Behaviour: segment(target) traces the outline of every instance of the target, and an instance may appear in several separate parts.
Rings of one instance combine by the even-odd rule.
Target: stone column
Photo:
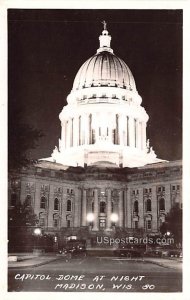
[[[86,226],[86,218],[87,210],[86,205],[87,207],[86,198],[86,191],[87,190],[83,189],[82,194],[82,226]]]
[[[71,137],[70,136],[71,132],[70,127],[70,119],[68,119],[67,126],[67,134],[66,138],[67,136],[66,147],[69,148],[70,146],[70,141]]]
[[[156,186],[152,186],[151,188],[152,188],[151,206],[152,210],[152,231],[154,231],[154,232],[158,230],[158,217],[157,219],[158,213],[158,206],[157,195]]]
[[[79,129],[78,124],[78,116],[75,116],[73,122],[73,145],[74,147],[78,146],[78,133]]]
[[[165,195],[163,197],[165,200],[165,210],[167,214],[170,210],[171,208],[171,189],[170,184],[167,184],[165,187]]]
[[[65,128],[66,124],[66,121],[64,120],[61,124],[62,128],[61,135],[61,147],[63,151],[65,149],[66,135],[65,137],[66,133],[65,135],[66,127]]]
[[[129,134],[129,118],[127,115],[126,120],[126,146],[129,146],[130,141],[129,137],[130,139]]]
[[[137,148],[140,149],[141,149],[141,123],[138,119],[137,121]]]
[[[139,195],[138,199],[139,207],[139,214],[138,212],[139,218],[139,222],[138,226],[139,225],[138,227],[143,229],[144,227],[144,208],[143,193],[143,188],[139,188],[138,191],[139,189]]]
[[[75,204],[74,217],[74,227],[78,227],[80,226],[81,212],[81,192],[79,188],[76,188],[75,191],[75,199],[74,206]]]
[[[66,216],[67,212],[66,211],[66,195],[67,197],[66,192],[66,188],[63,188],[62,200],[62,204],[61,206],[62,210],[61,215],[61,220],[62,218],[61,225],[63,227],[67,227]]]
[[[99,139],[99,129],[98,124],[97,122],[95,129],[95,143],[97,143]]]
[[[129,120],[129,143],[130,147],[134,147],[135,145],[135,139],[134,124],[134,117],[133,119],[130,115]]]
[[[124,215],[123,213],[124,219],[124,228],[128,227],[127,226],[127,199],[128,201],[127,196],[127,190],[128,189],[124,190]]]
[[[74,146],[73,145],[73,120],[72,119],[74,118],[71,118],[70,121],[70,147]]]
[[[139,149],[142,150],[143,150],[143,124],[141,121],[139,125],[140,125],[140,129],[139,131],[140,133],[139,132],[140,136]]]
[[[98,197],[98,191],[97,187],[94,191],[94,224],[93,229],[94,231],[98,230],[99,226],[99,217],[98,219],[99,212]]]
[[[131,200],[130,189],[128,188],[126,192],[126,226],[127,228],[131,228],[132,227],[131,220],[131,215],[132,211],[131,206]]]
[[[146,137],[146,122],[142,122],[142,139],[143,139],[142,143],[143,147],[142,145],[144,151],[146,148],[146,142],[147,144]]]
[[[47,215],[46,226],[49,227],[53,227],[53,218],[54,202],[54,186],[52,185],[50,185],[49,190],[49,196],[47,193],[47,211],[46,209]]]
[[[85,114],[84,119],[85,126],[84,127],[84,136],[85,134],[84,141],[85,145],[88,145],[89,143],[89,115]]]
[[[119,122],[119,144],[122,145],[124,144],[123,133],[123,116],[121,115],[119,115],[118,124]]]
[[[118,210],[118,223],[119,227],[123,227],[123,215],[124,211],[123,207],[124,209],[123,202],[123,191],[122,189],[119,193],[119,197]]]
[[[83,114],[81,117],[81,145],[84,145],[85,143],[85,137],[86,123],[86,118],[84,117],[87,117]]]
[[[82,127],[81,124],[82,126],[81,114],[78,118],[78,145],[81,145],[81,141],[82,143],[81,138],[82,134],[81,133],[82,128],[80,127]]]
[[[111,227],[111,189],[107,189],[107,212],[106,210],[107,216],[106,228],[108,231]]]

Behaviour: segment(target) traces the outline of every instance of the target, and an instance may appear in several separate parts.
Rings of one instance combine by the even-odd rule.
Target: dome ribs
[[[114,79],[112,80],[116,82],[116,74],[115,69],[114,71],[115,66],[113,55],[110,55],[110,59],[112,60],[112,66],[114,66],[112,69],[111,67],[111,72]]]
[[[103,51],[96,54],[87,60],[82,66],[79,70],[74,81],[73,90],[77,90],[89,87],[108,86],[118,87],[125,89],[136,90],[136,86],[135,83],[134,78],[129,68],[125,62],[121,59],[108,51]]]
[[[94,64],[92,74],[94,74],[95,75],[92,81],[92,83],[98,79],[96,76],[97,74],[95,71],[95,66],[97,65],[98,55],[96,55]],[[96,78],[95,79],[95,77],[96,77]]]
[[[86,84],[88,81],[87,82],[88,78],[92,79],[92,75],[91,78],[89,75],[88,77],[88,72],[91,61],[95,58],[95,55],[91,57],[92,58],[88,60],[90,61],[88,61],[85,73],[85,76],[84,87],[87,87]]]

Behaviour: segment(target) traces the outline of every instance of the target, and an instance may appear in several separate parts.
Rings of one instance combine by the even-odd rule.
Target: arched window
[[[43,195],[41,198],[40,204],[40,208],[45,209],[46,207],[46,199]]]
[[[27,206],[31,206],[31,195],[27,195],[25,201],[25,205]]]
[[[58,212],[59,208],[59,202],[58,198],[55,198],[54,203],[54,210],[57,210]]]
[[[71,211],[71,200],[67,200],[67,211]]]
[[[165,199],[163,198],[162,197],[159,201],[159,209],[161,210],[165,210]]]
[[[151,199],[148,199],[146,203],[146,211],[148,212],[152,210],[151,207]]]
[[[106,203],[103,201],[101,201],[100,204],[100,213],[105,213],[106,209]]]
[[[134,203],[134,212],[137,213],[138,213],[138,203],[137,199]]]
[[[13,193],[12,195],[11,193],[11,206],[16,206],[17,200],[17,194]]]

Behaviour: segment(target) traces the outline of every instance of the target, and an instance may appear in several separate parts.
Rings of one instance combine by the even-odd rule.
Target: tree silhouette
[[[169,213],[166,216],[165,222],[161,225],[160,230],[160,231],[163,235],[169,232],[173,235],[175,240],[175,244],[182,243],[182,210],[179,206],[177,202],[171,209]]]
[[[36,148],[37,142],[43,135],[41,131],[27,124],[23,120],[22,113],[22,109],[17,105],[13,102],[9,105],[8,116],[8,164],[9,170],[15,169],[19,169],[23,166],[27,166],[31,162],[31,158],[28,155],[29,150]]]
[[[9,209],[8,214],[8,230],[9,248],[9,252],[11,251],[15,252],[16,251],[25,251],[23,250],[29,251],[33,248],[34,240],[33,230],[36,225],[38,224],[38,220],[36,215],[35,215],[32,207],[25,201],[23,204],[19,203],[13,208]]]

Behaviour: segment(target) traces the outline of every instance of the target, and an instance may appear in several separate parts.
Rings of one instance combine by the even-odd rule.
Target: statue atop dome
[[[105,20],[101,22],[103,25],[104,26],[104,30],[107,30],[107,24]]]

